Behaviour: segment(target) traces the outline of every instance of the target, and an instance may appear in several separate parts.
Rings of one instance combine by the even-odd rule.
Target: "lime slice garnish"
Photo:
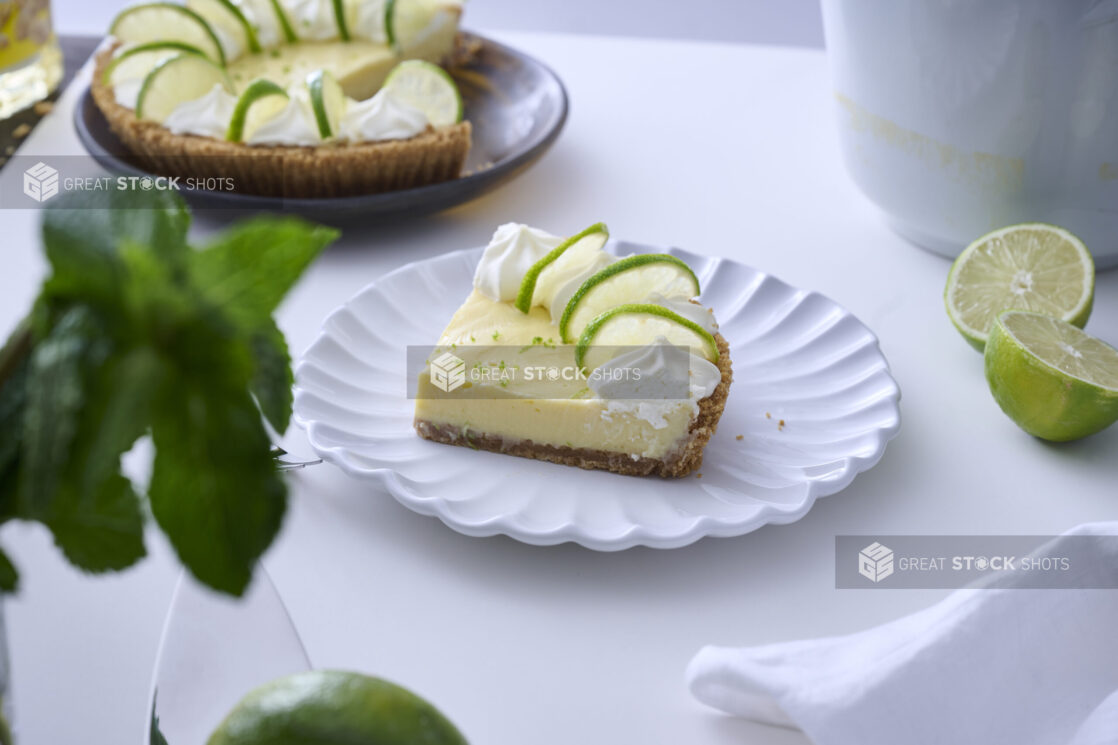
[[[311,103],[319,133],[324,140],[332,137],[338,130],[339,122],[345,111],[346,99],[341,87],[332,74],[324,70],[319,70],[311,73],[306,80]]]
[[[948,276],[945,298],[948,316],[967,341],[981,351],[985,343],[989,330],[1000,313],[1009,310],[1023,310],[1043,313],[1083,327],[1089,317],[1093,301],[1094,265],[1089,252],[1081,240],[1065,229],[1041,223],[1031,223],[1006,227],[983,236],[966,248],[955,261]]]
[[[270,682],[248,693],[227,716],[208,740],[208,745],[276,745],[280,743],[374,743],[381,745],[467,745],[467,741],[449,720],[432,704],[408,690],[385,680],[350,672],[327,670],[316,670],[296,674]]]
[[[270,4],[279,24],[286,42],[294,44],[298,39],[290,19],[278,0],[270,0]]]
[[[187,7],[197,12],[216,32],[218,29],[236,39],[242,49],[255,53],[261,51],[261,46],[257,38],[255,31],[241,10],[229,0],[187,0]]]
[[[986,376],[995,399],[1004,412],[1026,432],[1047,440],[1062,441],[1078,439],[1099,431],[1118,421],[1118,350],[1091,336],[1070,323],[1037,313],[1010,311],[999,316],[989,335],[984,357]]]
[[[162,61],[146,76],[137,98],[136,112],[137,118],[161,122],[180,104],[198,99],[210,92],[215,85],[220,85],[232,94],[233,88],[224,70],[205,57],[188,53],[183,53]]]
[[[338,27],[339,37],[342,41],[350,41],[351,37],[346,16],[346,10],[344,6],[343,0],[333,0],[333,6],[335,21]]]
[[[453,9],[460,11],[461,3],[453,0],[388,0],[385,6],[385,29],[389,45],[400,55],[427,57],[423,53],[415,54],[418,47],[420,52],[425,45],[423,41],[434,41],[430,46],[434,49],[444,49],[450,46],[443,38],[447,33],[457,33],[456,24],[457,16],[446,11]]]
[[[184,6],[166,2],[158,2],[129,7],[119,13],[110,27],[110,34],[126,43],[135,44],[157,41],[162,42],[175,41],[184,43],[201,50],[210,58],[223,66],[226,62],[222,44],[211,26],[196,12]]]
[[[609,309],[592,320],[583,331],[576,345],[576,364],[583,368],[595,369],[607,360],[594,360],[592,352],[593,348],[614,348],[624,346],[643,346],[662,336],[671,345],[686,347],[712,362],[717,362],[719,355],[717,343],[713,335],[694,322],[662,306],[650,304],[624,304]]]
[[[266,79],[258,79],[251,83],[241,94],[234,109],[226,137],[228,141],[241,142],[249,140],[260,126],[271,119],[287,106],[289,99],[288,93],[279,85]]]
[[[524,313],[528,313],[536,296],[537,284],[543,285],[542,290],[552,284],[546,275],[562,272],[566,263],[581,263],[585,261],[586,253],[600,252],[610,237],[606,223],[599,222],[570,237],[543,257],[527,271],[523,279],[514,306]]]
[[[123,80],[141,80],[162,61],[182,53],[205,55],[199,48],[180,42],[166,42],[160,41],[140,44],[124,48],[115,56],[106,69],[103,76],[103,82],[114,85]]]
[[[669,298],[693,298],[701,293],[698,279],[688,265],[676,257],[665,254],[642,254],[625,258],[607,266],[586,280],[567,303],[559,322],[560,335],[565,343],[571,343],[590,321],[609,308],[639,300],[654,292]]]
[[[461,121],[463,114],[463,102],[456,83],[446,71],[437,65],[421,60],[408,60],[397,65],[387,77],[384,86],[406,103],[423,112],[432,126],[437,127],[449,125]]]

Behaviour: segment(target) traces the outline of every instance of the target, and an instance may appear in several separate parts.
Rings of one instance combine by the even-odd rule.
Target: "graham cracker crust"
[[[232,178],[234,193],[293,198],[324,198],[353,196],[413,188],[454,179],[461,174],[470,148],[472,127],[468,121],[428,130],[410,139],[307,147],[285,146],[251,146],[195,135],[176,135],[155,122],[138,120],[134,111],[117,103],[111,87],[103,81],[104,73],[118,44],[98,52],[91,87],[93,97],[115,135],[124,143],[139,166],[159,175],[198,179]]]
[[[501,436],[471,431],[465,434],[458,426],[442,425],[417,419],[414,425],[419,436],[430,441],[517,456],[588,469],[605,470],[622,475],[643,476],[654,475],[666,478],[678,478],[689,474],[701,465],[703,450],[715,432],[726,403],[732,379],[732,369],[728,342],[717,332],[715,336],[719,351],[718,367],[722,377],[712,394],[698,402],[699,412],[691,424],[686,438],[676,450],[663,460],[641,457],[634,459],[628,454],[591,449],[538,444],[530,440],[507,441]]]

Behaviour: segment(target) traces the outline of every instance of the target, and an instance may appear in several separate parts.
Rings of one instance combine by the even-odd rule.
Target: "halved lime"
[[[612,356],[607,350],[623,346],[642,346],[662,337],[671,345],[687,347],[712,362],[717,362],[719,355],[717,343],[713,335],[694,322],[662,306],[650,304],[624,304],[609,309],[592,320],[583,331],[576,345],[576,365],[583,368],[595,369]],[[595,347],[605,350],[605,359],[596,359],[592,351]]]
[[[541,277],[541,274],[548,275],[562,272],[566,263],[581,263],[586,261],[585,253],[600,252],[609,238],[609,231],[605,223],[599,222],[570,237],[542,258],[527,271],[523,279],[514,306],[524,313],[528,313],[533,304],[534,299],[539,300],[536,291],[538,282],[543,285],[550,285],[547,276]]]
[[[145,78],[137,99],[136,114],[139,118],[161,123],[180,104],[198,99],[210,92],[216,85],[220,85],[232,94],[233,88],[224,70],[205,57],[188,53],[183,53],[162,61]]]
[[[105,83],[114,85],[123,80],[141,80],[161,62],[180,53],[188,53],[206,56],[201,50],[188,44],[171,41],[155,41],[124,48],[113,59],[106,68],[102,78]]]
[[[168,2],[154,2],[126,8],[117,15],[110,28],[110,34],[122,41],[131,44],[139,44],[156,41],[164,42],[171,41],[181,42],[201,50],[210,58],[223,66],[226,62],[223,47],[217,35],[207,21],[195,11],[183,6]]]
[[[452,8],[460,10],[461,3],[454,0],[388,0],[385,9],[385,27],[388,43],[399,54],[408,54],[412,56],[425,57],[420,48],[424,41],[432,41],[433,48],[444,49],[450,47],[449,40],[440,38],[448,33],[457,33],[455,16],[447,12]]]
[[[999,314],[1008,310],[1023,310],[1043,313],[1083,327],[1089,317],[1093,301],[1094,265],[1090,254],[1081,240],[1065,229],[1041,223],[1030,223],[1006,227],[983,236],[966,248],[955,261],[948,276],[945,292],[945,303],[950,319],[967,341],[979,350],[983,349],[989,331]]]
[[[1095,433],[1118,421],[1118,351],[1069,323],[1038,313],[1012,311],[1001,314],[990,332],[984,355],[986,377],[995,399],[1004,412],[1026,432],[1045,440],[1064,441],[1078,439]]]
[[[289,95],[280,85],[265,79],[256,79],[241,94],[235,107],[226,136],[227,141],[239,142],[248,141],[260,126],[274,117],[288,105]]]
[[[320,136],[325,140],[333,136],[338,130],[339,122],[345,111],[346,105],[346,99],[341,87],[332,74],[325,70],[318,70],[310,74],[307,79],[307,86],[309,91],[311,103]]]
[[[628,257],[609,265],[586,280],[573,295],[563,311],[559,324],[560,335],[565,343],[571,343],[591,320],[611,307],[640,300],[653,292],[669,298],[692,298],[702,293],[697,277],[688,265],[676,257],[666,254],[641,254]]]
[[[432,704],[408,690],[385,680],[350,672],[324,670],[300,673],[276,680],[252,691],[232,710],[208,740],[208,745],[307,745],[311,743],[365,743],[381,745],[466,745],[467,741],[449,720]]]
[[[432,126],[437,127],[453,124],[462,120],[463,112],[463,102],[456,83],[444,69],[434,64],[421,60],[409,60],[400,63],[389,74],[385,82],[384,87],[400,97],[405,102],[424,113]]]
[[[241,10],[229,0],[187,0],[187,7],[197,12],[216,32],[218,29],[236,39],[236,43],[242,48],[254,53],[261,51],[261,46],[257,38],[255,31]]]

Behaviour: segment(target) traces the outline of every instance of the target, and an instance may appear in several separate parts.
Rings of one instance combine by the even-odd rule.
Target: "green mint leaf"
[[[18,572],[16,568],[4,551],[0,549],[0,592],[9,593],[15,592],[18,588]]]
[[[338,237],[338,231],[294,218],[257,218],[229,229],[210,244],[192,256],[191,271],[195,285],[211,303],[242,325],[252,328],[269,317],[306,268],[323,249]]]
[[[3,699],[0,697],[0,745],[13,745],[13,738],[10,727],[2,711]]]
[[[162,261],[181,272],[190,253],[185,241],[191,217],[180,197],[171,192],[154,190],[146,192],[93,191],[68,193],[54,202],[45,210],[42,229],[45,252],[54,272],[43,289],[48,297],[92,302],[97,305],[113,305],[123,279],[119,248],[126,243],[145,247]]]
[[[0,468],[0,524],[10,519],[20,516],[18,494],[20,465],[17,458],[6,468]]]
[[[203,356],[181,360],[173,376],[168,377],[153,406],[152,431],[156,452],[149,492],[152,513],[187,568],[203,583],[228,594],[241,595],[250,581],[255,563],[279,531],[286,506],[286,487],[270,456],[270,445],[261,417],[248,389],[253,367],[247,350],[239,339],[230,339],[225,328],[210,319],[202,318],[181,333],[190,342],[184,346]],[[206,359],[221,361],[220,365],[208,364]]]
[[[0,383],[0,474],[17,461],[23,438],[23,418],[26,400],[26,386],[29,358],[24,356],[14,364],[12,370],[4,381]],[[1,518],[4,512],[0,512]]]
[[[24,319],[17,326],[0,350],[0,474],[17,458],[22,441],[22,422],[25,399],[27,369],[32,339],[30,319]]]
[[[109,346],[103,330],[91,311],[83,306],[76,306],[67,312],[45,338],[38,343],[31,355],[27,376],[25,410],[23,417],[23,435],[21,489],[24,515],[39,519],[49,515],[61,472],[71,457],[71,447],[78,425],[80,411],[86,402],[85,367],[99,365],[108,354]]]
[[[251,333],[249,341],[255,366],[250,390],[256,398],[262,412],[277,433],[282,434],[286,429],[292,413],[293,395],[293,376],[289,351],[283,334],[271,319]]]
[[[157,688],[153,697],[148,745],[169,745],[161,730],[159,717],[156,712],[157,706],[158,689]]]
[[[44,521],[52,532],[56,543],[71,563],[90,572],[99,572],[123,569],[132,565],[146,554],[143,539],[143,514],[140,500],[130,481],[117,472],[99,482],[91,489],[76,491],[72,484],[64,484],[56,498],[54,513]]]
[[[163,361],[149,347],[140,347],[112,357],[88,374],[87,403],[81,414],[68,461],[60,477],[58,488],[45,520],[60,548],[70,561],[82,569],[97,572],[126,568],[145,555],[141,502],[132,485],[120,472],[120,457],[147,431],[152,400],[166,373]]]
[[[113,355],[89,375],[87,404],[82,413],[70,460],[64,473],[65,479],[73,484],[78,492],[88,494],[96,490],[99,485],[118,473],[120,459],[149,428],[152,402],[167,373],[166,364],[151,348],[144,346]]]

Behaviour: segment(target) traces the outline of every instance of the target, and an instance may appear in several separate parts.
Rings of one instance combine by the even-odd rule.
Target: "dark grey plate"
[[[290,199],[214,191],[182,189],[183,195],[198,208],[293,212],[311,216],[359,216],[371,218],[400,218],[432,213],[476,198],[514,178],[545,153],[565,125],[569,104],[564,86],[555,73],[535,59],[487,38],[467,34],[467,39],[480,41],[480,51],[469,64],[452,71],[464,98],[465,118],[473,124],[473,141],[464,176],[454,180],[413,189],[350,197],[319,199]],[[146,175],[150,173],[135,164],[126,146],[113,134],[87,88],[75,110],[74,121],[80,141],[93,158],[107,170],[128,175]]]

